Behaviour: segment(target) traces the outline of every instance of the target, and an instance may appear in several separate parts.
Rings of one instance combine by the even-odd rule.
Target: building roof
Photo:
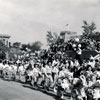
[[[64,34],[71,35],[76,35],[77,33],[78,32],[66,31],[62,31],[61,30],[60,35],[66,35]]]
[[[0,34],[0,38],[10,38],[10,35],[6,34]]]

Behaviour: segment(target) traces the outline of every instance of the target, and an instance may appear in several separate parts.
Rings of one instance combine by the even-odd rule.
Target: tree
[[[9,51],[9,49],[0,39],[0,50],[1,52],[5,52]]]
[[[46,34],[47,40],[47,41],[49,45],[54,43],[57,42],[57,41],[59,37],[57,33],[55,32],[52,33],[51,31],[47,31],[47,36]]]
[[[21,48],[21,43],[19,42],[14,42],[10,47],[9,58],[12,60],[17,59],[18,56],[21,55],[22,52],[20,48]]]
[[[94,34],[96,32],[94,32],[96,28],[96,25],[93,21],[89,27],[90,31],[90,34]]]
[[[39,51],[41,49],[42,43],[39,41],[35,41],[37,42],[32,43],[29,48],[32,52]]]
[[[39,41],[35,41],[37,42],[34,42],[30,44],[22,44],[21,49],[22,50],[27,51],[31,52],[29,51],[33,52],[38,51],[41,49],[42,43]]]
[[[14,44],[13,42],[13,47],[16,48],[20,48],[21,44],[20,42],[15,42]]]
[[[9,49],[0,39],[0,59],[5,59],[5,56],[6,52],[10,51],[9,50]]]
[[[86,38],[89,38],[89,35],[94,34],[96,29],[96,24],[93,22],[90,24],[89,25],[87,21],[83,21],[83,23],[84,25],[82,26],[83,30],[83,35],[82,36]]]
[[[31,47],[30,44],[22,44],[21,49],[22,50],[26,51],[28,50],[26,49]]]

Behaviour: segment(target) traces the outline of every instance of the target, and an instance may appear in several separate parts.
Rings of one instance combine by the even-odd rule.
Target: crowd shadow
[[[32,86],[25,84],[27,85],[23,84],[21,85],[25,88],[28,88],[33,90],[41,92],[49,96],[53,97],[53,99],[58,100],[64,100],[66,99],[62,99],[58,97],[57,96],[53,91],[47,91],[44,89],[43,89],[39,86],[38,85],[37,89],[32,87]]]
[[[4,81],[11,82],[16,82],[21,84],[24,88],[28,88],[36,91],[42,92],[42,93],[52,97],[53,99],[58,100],[64,100],[66,99],[62,99],[58,97],[57,97],[56,93],[53,92],[53,90],[47,91],[40,86],[40,84],[38,84],[37,88],[32,87],[32,86],[27,83],[26,83],[23,81],[17,80],[13,80],[5,79],[1,77],[0,78],[1,79]],[[71,99],[67,99],[65,100],[69,100]],[[65,96],[67,96],[66,94]]]

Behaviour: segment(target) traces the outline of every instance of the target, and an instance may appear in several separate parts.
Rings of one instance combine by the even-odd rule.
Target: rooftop
[[[10,35],[6,34],[0,34],[0,38],[10,38]]]
[[[71,35],[76,35],[77,33],[78,32],[66,31],[62,31],[61,30],[60,35],[66,35],[64,34]]]

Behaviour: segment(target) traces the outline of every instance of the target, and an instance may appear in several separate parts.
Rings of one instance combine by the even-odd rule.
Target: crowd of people
[[[50,47],[51,48],[53,52],[60,51],[65,52],[69,50],[73,50],[73,46],[76,46],[76,43],[79,43],[81,45],[81,49],[84,50],[93,50],[97,49],[100,50],[100,41],[98,40],[89,39],[83,38],[85,39],[74,38],[76,39],[71,39],[67,41],[66,42],[62,39],[55,43],[52,43]]]
[[[69,47],[76,53],[76,57],[74,59],[70,57],[67,57],[64,51],[63,45],[62,47],[60,47],[55,44],[55,46],[53,45],[52,44],[48,50],[43,50],[40,52],[30,56],[29,54],[27,57],[28,58],[22,58],[12,62],[10,61],[0,61],[0,76],[4,79],[6,79],[10,81],[12,80],[16,80],[17,79],[21,81],[22,77],[24,76],[26,85],[27,84],[30,84],[33,88],[37,89],[39,85],[46,91],[50,91],[51,89],[56,93],[58,98],[62,98],[63,99],[65,94],[70,94],[70,98],[73,100],[100,100],[100,59],[97,59],[91,55],[88,60],[81,60],[82,46],[79,41],[75,41],[73,42],[69,42],[70,46],[66,46],[68,49]],[[99,51],[99,49],[96,50]],[[40,78],[41,80],[41,81],[39,80]]]

